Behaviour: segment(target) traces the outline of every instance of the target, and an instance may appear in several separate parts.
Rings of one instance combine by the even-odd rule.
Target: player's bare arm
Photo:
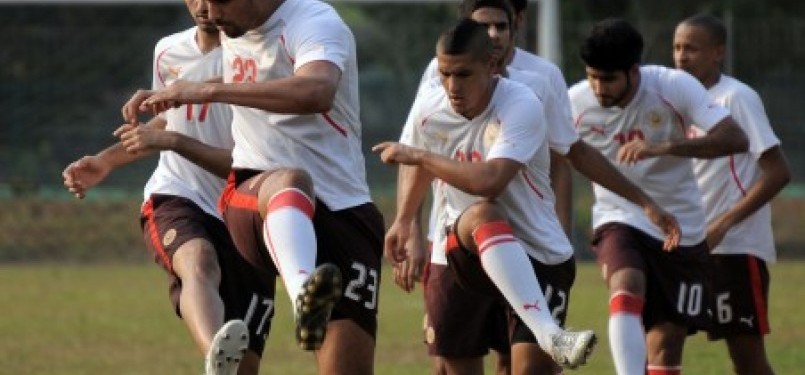
[[[144,153],[148,154],[158,151],[169,150],[177,153],[199,166],[221,178],[226,178],[231,168],[231,149],[222,148],[211,146],[196,139],[177,132],[146,126],[134,126],[127,124],[120,127],[115,135],[119,137],[122,145],[130,153]]]
[[[791,178],[788,164],[780,146],[775,146],[765,151],[757,162],[762,173],[757,181],[749,188],[744,196],[730,209],[708,224],[707,233],[707,242],[711,249],[715,248],[723,239],[730,228],[744,220],[773,199],[788,183]]]
[[[419,167],[401,165],[399,173],[406,174],[407,178],[401,179],[397,189],[397,212],[394,221],[387,232],[384,245],[384,251],[388,259],[395,263],[400,263],[406,260],[409,254],[406,247],[409,243],[409,239],[414,230],[415,221],[433,178],[428,172]]]
[[[373,147],[373,151],[381,153],[381,159],[385,162],[419,166],[444,182],[469,194],[489,198],[494,198],[502,192],[516,174],[523,167],[521,163],[508,159],[496,159],[480,162],[461,162],[423,150],[407,146],[394,142],[384,142]]]
[[[276,113],[290,113],[295,114],[318,113],[329,111],[332,105],[341,75],[340,69],[329,61],[314,61],[304,65],[296,70],[293,76],[264,82],[224,83],[195,83],[184,81],[178,81],[162,90],[157,91],[139,106],[139,110],[157,113],[185,103],[218,102],[260,109]]]
[[[127,152],[125,146],[121,143],[117,143],[103,150],[95,155],[87,155],[73,162],[66,167],[62,173],[63,181],[64,186],[75,196],[80,199],[84,198],[88,190],[103,181],[110,172],[118,167],[135,161],[144,158],[149,153],[133,153]],[[142,127],[164,128],[166,123],[164,119],[156,117],[151,119],[148,123]],[[114,132],[115,136],[117,136],[117,131]]]
[[[406,292],[410,292],[414,290],[416,281],[420,281],[424,266],[426,261],[425,240],[421,225],[422,209],[421,203],[413,218],[410,236],[405,244],[406,252],[406,259],[403,261],[394,265],[393,270],[394,280],[397,285]],[[409,179],[415,179],[415,167],[406,167],[400,166],[398,173],[398,186],[404,186],[409,183]],[[398,193],[403,191],[398,189]]]
[[[570,237],[572,230],[572,174],[565,157],[551,149],[550,164],[550,175],[551,185],[556,197],[555,209],[558,218],[566,234]]]
[[[732,117],[728,116],[715,125],[704,137],[683,139],[654,144],[644,140],[636,139],[626,144],[620,148],[617,157],[619,162],[627,164],[633,164],[643,159],[663,155],[671,155],[683,157],[692,157],[705,159],[714,158],[747,151],[748,147],[748,140],[745,133],[734,121]]]
[[[595,183],[642,207],[648,218],[665,233],[664,250],[669,251],[678,246],[681,234],[679,226],[674,216],[661,208],[647,195],[638,187],[621,174],[601,153],[594,149],[585,142],[580,140],[572,145],[566,156],[576,170]]]

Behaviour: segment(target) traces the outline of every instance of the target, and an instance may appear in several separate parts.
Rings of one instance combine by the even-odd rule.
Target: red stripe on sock
[[[477,244],[479,244],[490,238],[497,236],[504,235],[513,235],[513,231],[509,225],[509,224],[504,221],[495,221],[493,222],[489,222],[482,224],[476,228],[472,235]]]
[[[500,243],[514,241],[513,230],[507,222],[503,221],[495,221],[482,224],[475,229],[472,234],[475,243],[479,246],[478,253],[481,254],[490,247]],[[499,236],[501,238],[492,239]]]
[[[286,207],[294,207],[302,211],[307,217],[312,218],[314,213],[314,207],[310,198],[300,190],[293,188],[288,188],[277,193],[268,201],[267,212],[269,214],[274,211]]]
[[[681,366],[669,366],[647,365],[647,375],[681,375]]]
[[[637,315],[642,315],[644,304],[644,300],[638,296],[625,292],[616,292],[610,299],[609,306],[610,304],[610,315],[614,315],[620,313],[627,313]]]
[[[749,255],[748,260],[748,267],[752,292],[752,297],[758,319],[759,329],[761,334],[768,334],[770,330],[767,311],[762,289],[762,281],[759,264],[757,259]]]

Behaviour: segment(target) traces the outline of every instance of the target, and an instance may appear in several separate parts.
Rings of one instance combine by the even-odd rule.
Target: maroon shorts
[[[332,211],[322,202],[317,199],[313,221],[317,242],[317,264],[331,263],[340,268],[344,281],[343,296],[336,305],[331,315],[331,320],[350,319],[374,337],[377,329],[378,296],[381,277],[381,259],[384,235],[384,220],[373,202],[342,210]],[[276,277],[278,273],[265,245],[262,234],[263,221],[257,208],[257,195],[260,184],[269,174],[259,171],[235,168],[231,174],[219,206],[223,214],[225,223],[240,254],[263,273]]]
[[[708,337],[712,340],[720,339],[734,335],[764,335],[770,333],[768,317],[768,307],[769,275],[766,263],[759,258],[749,255],[711,255],[711,265],[714,295],[713,310],[713,324],[708,333]]]
[[[607,283],[613,273],[624,268],[634,268],[642,271],[646,278],[646,294],[643,315],[644,326],[648,329],[661,322],[670,322],[688,327],[691,333],[699,329],[707,329],[710,324],[709,310],[712,299],[711,281],[708,275],[708,265],[709,259],[708,248],[704,242],[693,246],[681,246],[671,252],[662,251],[662,242],[635,228],[621,223],[607,223],[596,229],[593,237],[592,246]]]
[[[448,232],[448,267],[433,265],[426,283],[426,339],[430,354],[448,357],[461,357],[480,356],[486,354],[489,348],[508,354],[510,343],[537,343],[536,339],[531,331],[514,312],[483,270],[479,257],[461,245],[454,233]],[[574,258],[557,265],[545,265],[529,257],[553,318],[563,326],[566,317],[570,289],[575,279],[576,268]]]
[[[490,348],[502,353],[509,353],[509,346],[506,304],[496,297],[463,288],[458,282],[453,269],[448,266],[430,263],[427,276],[424,280],[425,309],[426,313],[424,326],[425,340],[430,355],[452,358],[476,357],[486,355]]]
[[[225,307],[225,320],[240,319],[247,323],[250,333],[250,348],[261,356],[265,343],[265,338],[270,326],[274,300],[274,278],[261,278],[254,268],[239,255],[222,221],[208,214],[190,200],[179,196],[155,194],[142,207],[141,224],[147,247],[153,252],[156,263],[160,264],[168,273],[169,283],[169,295],[177,315],[181,316],[179,306],[182,283],[172,269],[172,257],[179,247],[192,239],[204,239],[214,246],[221,273],[219,292]]]

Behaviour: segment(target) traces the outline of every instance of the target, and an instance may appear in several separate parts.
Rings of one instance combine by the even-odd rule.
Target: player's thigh
[[[645,281],[639,276],[646,271],[646,264],[642,254],[644,250],[641,242],[636,236],[639,232],[627,225],[619,223],[608,223],[596,228],[592,241],[592,249],[595,254],[603,276],[610,290],[622,290],[639,295],[644,295]]]
[[[198,245],[214,243],[213,235],[209,232],[207,223],[212,220],[218,220],[205,212],[189,199],[171,195],[154,194],[143,205],[140,221],[146,246],[153,254],[155,262],[161,266],[168,274],[169,290],[169,295],[177,314],[179,314],[178,305],[182,287],[180,277],[189,275],[193,267],[187,264],[183,258],[178,259],[182,264],[174,264],[176,254],[183,248],[183,252]],[[214,253],[207,257],[213,271],[218,271]],[[187,261],[193,261],[192,257]]]
[[[429,274],[425,287],[425,341],[429,355],[448,359],[482,357],[488,353],[490,348],[508,353],[508,335],[506,311],[506,305],[496,298],[464,288],[458,281],[451,267],[431,263]]]
[[[331,321],[343,320],[351,320],[372,337],[375,337],[377,329],[377,320],[381,275],[381,259],[384,231],[384,226],[382,216],[372,202],[342,210],[332,211],[318,200],[313,222],[318,246],[316,264],[332,263],[341,270],[343,281],[343,295],[336,304],[331,314]]]

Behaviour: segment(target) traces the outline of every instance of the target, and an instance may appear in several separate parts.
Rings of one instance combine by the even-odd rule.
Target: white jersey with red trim
[[[529,87],[542,103],[547,126],[547,138],[550,149],[562,155],[566,155],[572,145],[580,139],[573,126],[571,110],[564,77],[556,65],[545,59],[520,49],[516,47],[513,59],[507,67],[506,75],[508,79],[521,83]],[[428,86],[442,87],[439,76],[437,59],[433,58],[426,68],[421,78],[418,91]],[[428,238],[432,239],[435,222],[434,207],[432,207],[428,228]],[[411,126],[404,126],[403,134],[412,131]],[[553,193],[551,189],[551,201],[555,204]]]
[[[741,199],[762,174],[757,162],[762,154],[781,143],[772,129],[759,96],[752,88],[729,76],[722,75],[717,83],[709,89],[710,95],[720,104],[727,108],[736,122],[745,132],[749,140],[749,152],[713,159],[693,159],[694,170],[703,198],[707,221],[711,221],[730,209]],[[723,240],[712,252],[716,254],[751,254],[769,262],[777,261],[771,224],[771,210],[768,203],[727,232]],[[691,136],[702,136],[706,133],[693,126],[691,132]]]
[[[616,106],[605,108],[600,105],[586,80],[574,85],[569,91],[576,128],[583,140],[600,151],[625,176],[649,195],[663,208],[677,217],[681,231],[680,245],[691,246],[699,243],[705,239],[705,217],[700,194],[689,159],[673,156],[663,156],[642,160],[630,166],[617,162],[617,153],[621,145],[633,139],[643,139],[655,143],[686,138],[686,124],[694,124],[706,132],[730,114],[713,100],[702,85],[693,77],[682,71],[656,66],[645,66],[640,68],[640,80],[638,90],[624,109]],[[593,183],[596,201],[593,207],[593,228],[609,222],[621,222],[637,228],[662,241],[664,234],[648,218],[640,207]]]
[[[178,79],[198,82],[221,76],[222,72],[221,47],[203,54],[196,42],[196,26],[187,30],[165,37],[158,42],[155,48],[152,88],[161,89]],[[217,211],[217,201],[225,184],[224,180],[207,171],[173,151],[162,151],[156,168],[146,185],[144,191],[146,201],[153,194],[161,194],[174,195],[188,198],[210,215],[220,217]],[[204,103],[205,104],[190,104],[166,111],[162,116],[167,122],[166,130],[174,131],[193,138],[215,147],[230,149],[234,146],[231,130],[232,111],[228,105]]]
[[[530,256],[545,264],[557,264],[567,260],[573,255],[573,250],[557,219],[552,202],[548,170],[550,163],[542,105],[532,92],[522,84],[503,78],[498,78],[494,92],[486,109],[473,119],[468,120],[454,111],[450,105],[444,90],[441,86],[430,86],[419,92],[412,108],[409,120],[412,131],[403,136],[400,142],[462,161],[470,162],[504,158],[522,163],[523,167],[495,200],[501,207],[514,230],[515,234]],[[453,223],[465,209],[482,198],[468,194],[440,181],[435,188],[436,228],[443,228]],[[437,255],[431,258],[432,263],[447,264],[444,256],[445,230],[437,230],[434,234],[433,253]]]
[[[543,103],[543,110],[547,125],[549,147],[554,151],[562,155],[566,155],[571,145],[580,139],[574,129],[566,83],[562,74],[556,65],[545,59],[520,49],[516,47],[513,59],[507,67],[507,78],[521,83],[529,87]],[[422,89],[424,85],[435,86],[441,86],[438,70],[437,58],[433,58],[425,70],[421,78],[418,91]],[[404,132],[411,129],[404,128]]]
[[[361,148],[361,126],[359,115],[358,76],[354,38],[350,30],[330,5],[316,0],[286,0],[264,24],[238,38],[221,37],[224,53],[224,82],[232,83],[247,82],[260,82],[291,77],[295,70],[312,61],[327,61],[341,69],[341,76],[331,110],[325,113],[309,114],[290,114],[274,113],[249,107],[233,106],[233,134],[235,141],[232,167],[269,170],[285,167],[303,169],[312,176],[316,195],[332,210],[339,210],[371,201],[366,181],[364,160]]]

